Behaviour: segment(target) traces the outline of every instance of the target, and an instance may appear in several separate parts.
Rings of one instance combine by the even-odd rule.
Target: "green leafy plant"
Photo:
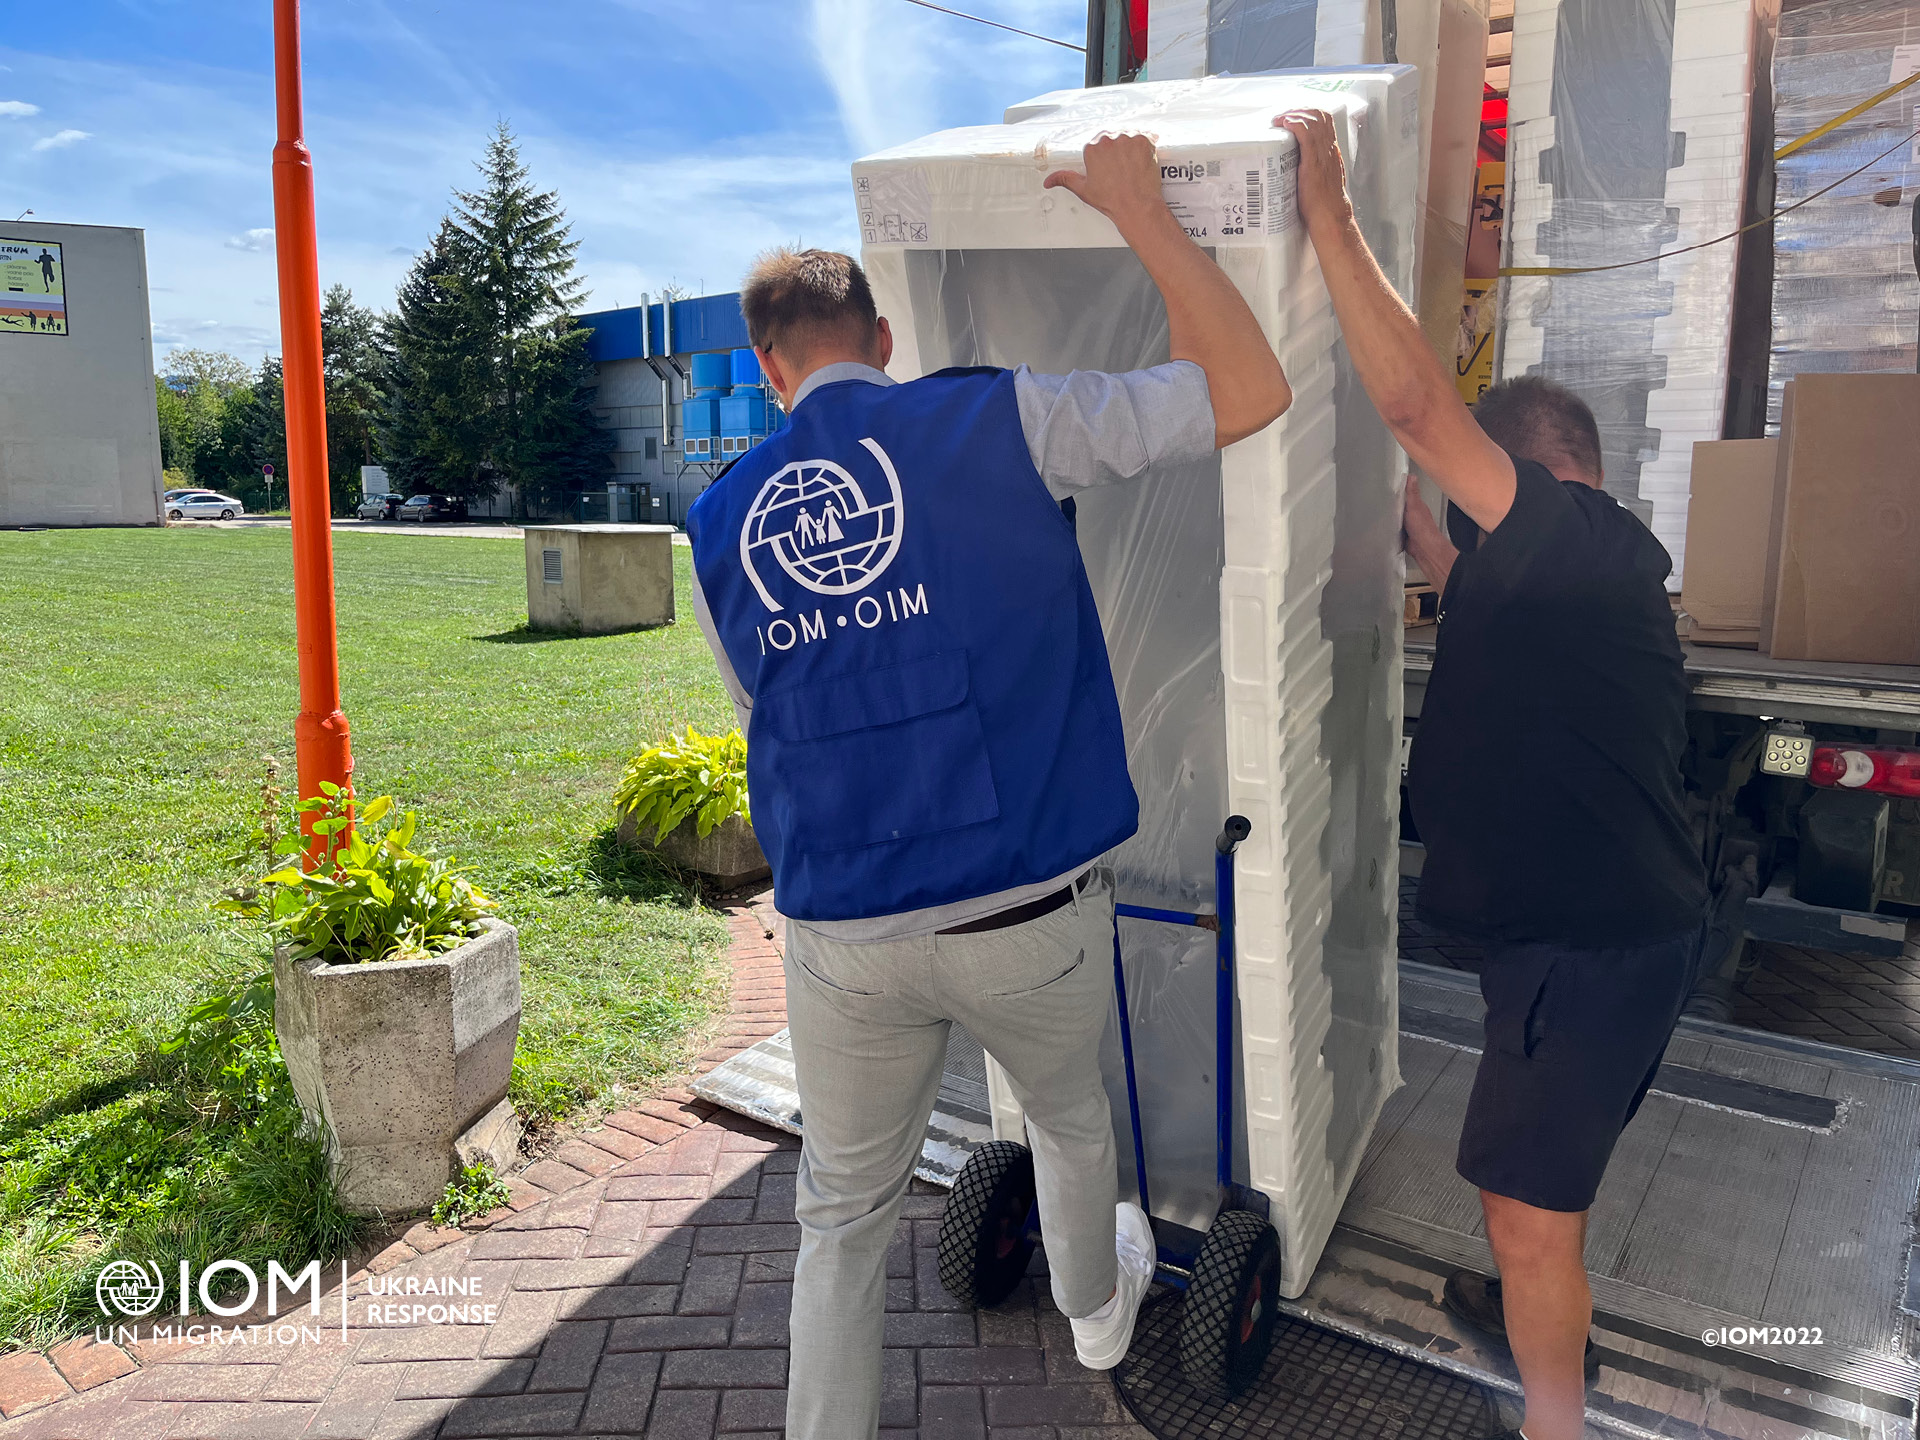
[[[188,1011],[177,1031],[156,1047],[162,1056],[177,1056],[190,1071],[206,1078],[215,1091],[216,1103],[237,1111],[256,1111],[267,1103],[275,1087],[284,1082],[284,1072],[273,1030],[274,977],[270,970],[237,981],[198,1003]]]
[[[462,1169],[432,1209],[431,1220],[434,1225],[444,1227],[458,1226],[475,1217],[506,1205],[511,1194],[490,1165],[483,1162]]]
[[[706,736],[689,725],[684,735],[670,735],[666,741],[644,750],[629,763],[615,794],[615,811],[633,819],[637,828],[653,825],[656,845],[691,815],[701,839],[735,812],[750,820],[747,787],[747,742],[738,728],[723,735]]]
[[[297,803],[295,813],[314,815],[310,829],[326,842],[326,854],[311,871],[283,862],[256,883],[234,888],[215,908],[265,921],[274,944],[287,946],[294,961],[317,957],[329,965],[420,958],[454,949],[477,932],[477,922],[496,906],[448,860],[411,849],[418,819],[412,811],[396,815],[391,796],[377,797],[355,811],[352,790],[322,781],[321,795]],[[284,861],[304,848],[297,834],[281,836],[272,824],[270,799],[254,839],[271,861]]]

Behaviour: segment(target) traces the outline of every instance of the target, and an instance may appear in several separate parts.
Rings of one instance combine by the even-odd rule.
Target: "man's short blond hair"
[[[763,253],[750,268],[741,289],[741,308],[752,345],[801,360],[823,343],[837,342],[857,347],[871,343],[879,321],[870,286],[859,264],[847,254],[817,249],[797,250],[781,247]]]

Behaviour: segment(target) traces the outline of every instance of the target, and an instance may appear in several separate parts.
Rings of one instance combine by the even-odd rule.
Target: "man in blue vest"
[[[1135,832],[1137,815],[1108,653],[1064,501],[1077,489],[1197,460],[1270,424],[1292,398],[1279,364],[1239,294],[1164,205],[1152,142],[1124,135],[1087,146],[1084,169],[1048,177],[1109,218],[1157,285],[1169,316],[1170,364],[1125,374],[952,370],[896,385],[885,374],[893,339],[857,263],[830,251],[774,251],[756,264],[741,292],[750,339],[792,422],[739,460],[690,509],[696,611],[748,735],[751,805],[787,928],[787,1004],[805,1134],[795,1205],[802,1232],[792,1303],[788,1435],[868,1440],[878,1431],[886,1255],[941,1077],[950,1023],[961,1022],[1002,1066],[1026,1112],[1054,1299],[1071,1321],[1080,1363],[1106,1369],[1123,1358],[1152,1269],[1153,1237],[1138,1206],[1116,1203],[1116,1155],[1097,1053],[1110,1003],[1111,886],[1092,863]]]

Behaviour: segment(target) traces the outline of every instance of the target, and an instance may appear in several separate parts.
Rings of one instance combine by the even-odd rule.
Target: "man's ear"
[[[780,397],[784,404],[790,404],[791,387],[785,366],[771,347],[754,346],[754,353],[771,386]]]
[[[875,351],[879,362],[877,368],[884,370],[890,362],[894,349],[894,340],[889,322],[886,317],[882,316],[877,318]]]

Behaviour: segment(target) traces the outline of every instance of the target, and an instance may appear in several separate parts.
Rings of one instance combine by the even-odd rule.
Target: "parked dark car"
[[[398,507],[396,518],[402,521],[426,522],[435,520],[448,521],[464,520],[468,518],[467,504],[464,498],[431,493],[410,496]]]
[[[367,495],[355,511],[358,518],[365,520],[394,520],[405,498],[397,493]]]

